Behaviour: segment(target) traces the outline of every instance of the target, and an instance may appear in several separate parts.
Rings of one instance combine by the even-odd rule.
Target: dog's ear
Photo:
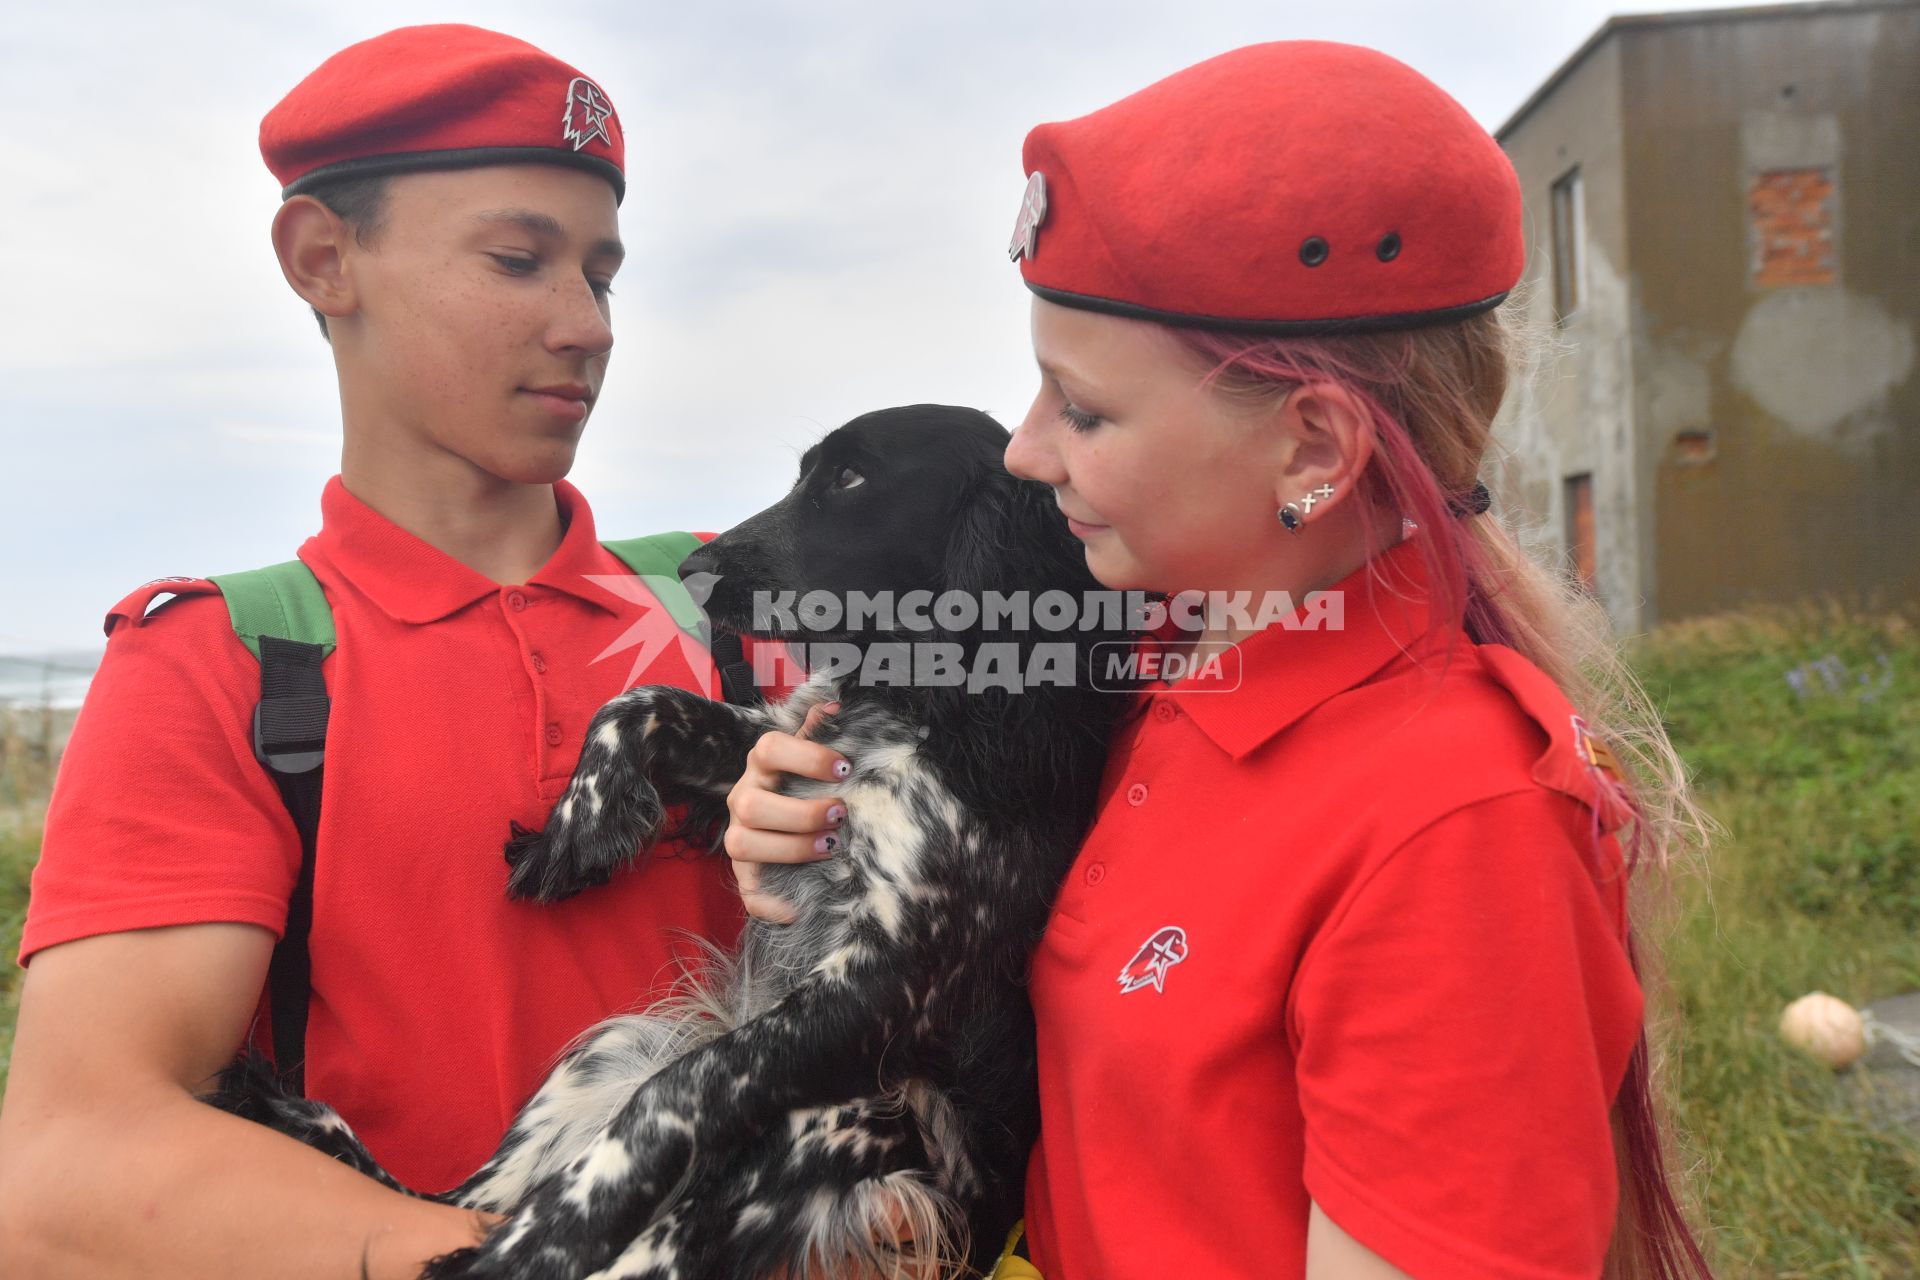
[[[949,531],[939,590],[966,592],[979,602],[987,591],[1039,593],[1064,587],[1077,591],[1098,586],[1084,568],[1084,550],[1072,535],[1047,486],[1018,478],[997,465],[982,470],[962,498]]]
[[[1123,632],[1078,626],[1052,631],[1038,621],[1039,600],[1049,590],[1074,595],[1076,610],[1103,589],[1087,569],[1083,543],[1073,536],[1048,486],[1008,475],[997,462],[977,476],[955,509],[945,550],[941,589],[968,592],[984,614],[989,591],[1027,597],[990,631],[979,616],[969,629],[936,628],[935,638],[956,643],[970,655],[969,679],[963,683],[936,681],[920,689],[923,712],[931,723],[965,728],[948,736],[941,753],[948,767],[966,779],[966,794],[994,796],[1000,812],[1047,816],[1073,845],[1091,817],[1091,802],[1067,783],[1104,755],[1107,738],[1132,701],[1102,693],[1091,677],[1093,654],[1099,645],[1126,638]],[[1011,644],[1016,650],[1014,666],[974,662],[984,645]],[[1033,660],[1040,647],[1070,650],[1071,664],[1063,670],[1053,657],[1037,668]],[[1027,673],[1043,671],[1048,678],[1028,684]],[[1014,686],[1002,682],[1006,674],[1022,677]],[[971,674],[987,677],[978,686]]]
[[[1000,478],[984,467],[960,495],[948,533],[940,575],[939,591],[980,592],[990,588],[1000,589],[999,579],[1007,572],[1002,556],[1009,541],[1009,512],[1015,496]]]

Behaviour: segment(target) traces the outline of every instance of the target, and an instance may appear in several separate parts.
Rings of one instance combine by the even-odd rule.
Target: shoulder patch
[[[1516,651],[1504,645],[1480,645],[1475,651],[1485,670],[1510,693],[1521,708],[1548,735],[1549,744],[1534,763],[1531,776],[1540,784],[1580,800],[1600,816],[1603,831],[1616,831],[1632,819],[1627,780],[1611,750],[1591,730],[1560,689],[1541,669]]]
[[[124,623],[140,626],[149,614],[172,598],[195,595],[219,594],[219,588],[207,579],[184,577],[164,577],[147,582],[129,594],[106,614],[103,631],[110,636],[118,625]]]

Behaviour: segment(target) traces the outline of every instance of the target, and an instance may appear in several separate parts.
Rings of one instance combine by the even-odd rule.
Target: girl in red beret
[[[1245,48],[1197,65],[1088,116],[1032,131],[1011,254],[1031,291],[1040,391],[1006,454],[1009,470],[1049,485],[1103,584],[1172,596],[1171,621],[1132,657],[1141,710],[1113,745],[1100,815],[1062,889],[1032,970],[1044,1121],[1027,1184],[1029,1261],[1003,1262],[1003,1272],[1065,1280],[1170,1276],[1460,1280],[1707,1275],[1666,1176],[1644,1027],[1643,971],[1626,889],[1635,866],[1668,867],[1707,831],[1657,717],[1620,659],[1600,604],[1522,552],[1478,480],[1515,362],[1511,294],[1525,266],[1519,183],[1499,146],[1442,90],[1393,58],[1348,45],[1293,41]],[[796,738],[770,738],[736,792],[729,850],[749,887],[755,862],[809,858],[829,800],[771,807],[756,798],[777,770],[830,779],[833,753]]]

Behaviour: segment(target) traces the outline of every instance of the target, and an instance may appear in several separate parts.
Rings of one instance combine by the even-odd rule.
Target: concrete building
[[[1613,18],[1550,77],[1497,133],[1520,174],[1526,201],[1529,265],[1522,301],[1537,329],[1560,339],[1528,391],[1510,401],[1498,430],[1505,456],[1488,470],[1501,495],[1544,519],[1543,535],[1582,569],[1622,630],[1745,604],[1832,592],[1863,600],[1920,600],[1920,376],[1916,375],[1916,328],[1920,318],[1920,2],[1857,0]]]

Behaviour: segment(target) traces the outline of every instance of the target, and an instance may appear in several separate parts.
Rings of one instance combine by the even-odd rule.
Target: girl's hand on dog
[[[838,846],[837,828],[845,821],[845,804],[837,798],[799,799],[776,794],[774,787],[783,773],[832,782],[844,779],[852,766],[838,752],[807,739],[825,717],[841,709],[836,701],[811,708],[797,736],[772,731],[762,736],[749,753],[746,770],[728,795],[730,822],[723,838],[746,910],[754,917],[772,923],[791,923],[796,917],[790,903],[759,888],[759,865],[804,863],[830,857]]]

